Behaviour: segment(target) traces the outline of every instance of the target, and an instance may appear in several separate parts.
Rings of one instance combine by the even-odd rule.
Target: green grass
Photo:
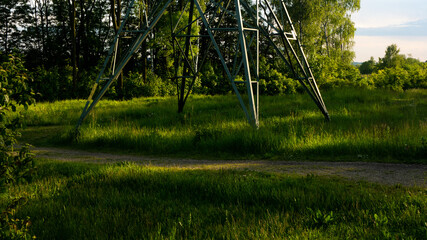
[[[235,96],[193,96],[187,103],[184,114],[176,114],[176,98],[141,98],[128,101],[119,101],[103,100],[86,120],[82,128],[78,141],[73,141],[69,136],[81,112],[84,101],[64,101],[52,103],[39,103],[25,114],[29,128],[24,133],[24,141],[29,141],[36,145],[56,145],[100,151],[131,152],[155,155],[169,155],[208,158],[258,158],[300,160],[352,160],[426,163],[427,149],[427,90],[413,90],[402,92],[379,90],[338,89],[325,92],[324,98],[333,121],[327,122],[307,94],[279,96],[261,96],[261,121],[259,130],[252,129],[247,122]]]
[[[285,174],[230,170],[198,170],[144,166],[127,163],[110,165],[102,164],[67,163],[43,160],[37,160],[37,174],[31,183],[18,185],[10,188],[9,195],[0,197],[0,204],[4,205],[10,197],[25,196],[29,199],[26,205],[18,209],[17,217],[29,216],[32,222],[31,233],[42,239],[424,239],[427,235],[427,194],[426,189],[383,186],[362,182],[352,182],[337,178],[329,178],[310,175],[303,177],[290,176]]]
[[[427,239],[427,192],[425,188],[380,185],[364,182],[355,182],[336,177],[300,176],[244,170],[225,170],[143,166],[129,163],[105,164],[68,163],[38,159],[37,173],[32,182],[11,187],[8,194],[0,197],[0,205],[5,205],[14,197],[27,197],[28,203],[17,210],[17,218],[29,216],[32,222],[31,232],[40,239]],[[372,90],[341,89],[325,92],[324,97],[333,120],[327,123],[307,95],[261,97],[261,124],[258,130],[252,129],[246,122],[235,96],[193,96],[187,104],[184,114],[176,114],[176,98],[142,98],[129,101],[102,101],[86,121],[77,140],[69,137],[85,101],[64,101],[52,103],[40,103],[25,113],[28,127],[24,132],[22,140],[41,146],[57,146],[102,151],[208,158],[255,158],[302,160],[346,160],[427,163],[427,90],[414,90],[403,92]]]

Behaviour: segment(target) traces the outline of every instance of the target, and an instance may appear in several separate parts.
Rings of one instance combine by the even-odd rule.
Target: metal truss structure
[[[283,0],[187,0],[183,2],[179,13],[168,11],[176,2],[171,0],[160,0],[148,6],[144,0],[135,5],[136,0],[130,0],[130,5],[116,35],[76,127],[78,129],[84,120],[100,100],[131,58],[138,50],[143,42],[149,37],[161,17],[169,13],[175,60],[175,81],[178,93],[178,112],[182,110],[207,58],[209,50],[214,48],[221,62],[227,77],[237,97],[249,123],[255,127],[259,126],[259,72],[260,38],[263,37],[274,49],[276,53],[285,63],[294,76],[301,84],[321,111],[328,121],[329,115],[294,27],[285,4]],[[130,45],[121,58],[117,60],[118,44],[123,38],[132,39]],[[134,15],[136,10],[141,17],[140,23],[137,30],[128,23],[130,16]],[[219,46],[225,44],[234,51],[225,52]],[[208,42],[204,49],[199,48],[201,41]]]

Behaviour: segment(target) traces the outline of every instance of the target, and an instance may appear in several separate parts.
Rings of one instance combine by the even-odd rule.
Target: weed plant
[[[103,100],[88,117],[82,127],[77,141],[73,141],[70,135],[81,112],[84,101],[64,101],[52,103],[42,103],[29,110],[26,117],[29,128],[24,137],[44,136],[36,140],[34,144],[61,144],[81,148],[108,151],[126,151],[157,155],[172,155],[211,158],[260,158],[296,160],[301,159],[326,160],[401,161],[426,163],[427,149],[427,90],[410,90],[403,92],[382,90],[340,89],[324,92],[324,98],[332,119],[331,123],[327,122],[307,94],[301,94],[277,96],[261,96],[260,117],[261,121],[259,129],[253,129],[247,122],[235,96],[193,96],[188,102],[183,114],[176,113],[176,99],[172,97],[139,98],[127,101],[117,101]]]
[[[17,216],[30,216],[32,222],[31,233],[41,239],[425,239],[426,234],[427,198],[425,189],[396,186],[383,186],[362,182],[351,182],[338,178],[327,178],[310,175],[303,177],[243,170],[217,170],[207,169],[201,170],[144,166],[129,163],[109,164],[101,164],[67,163],[43,160],[37,161],[38,173],[32,183],[15,186],[10,189],[10,197],[26,196],[29,202],[18,210]],[[4,204],[7,197],[3,196],[0,200],[0,204]]]

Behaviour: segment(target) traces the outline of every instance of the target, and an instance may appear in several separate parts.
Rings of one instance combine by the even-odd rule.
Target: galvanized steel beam
[[[207,52],[213,47],[219,58],[227,76],[249,123],[255,127],[259,127],[259,45],[261,35],[267,40],[292,73],[295,79],[299,81],[324,115],[329,121],[329,116],[306,56],[295,30],[286,6],[283,0],[275,1],[274,6],[267,0],[210,0],[210,8],[203,9],[198,0],[188,0],[185,5],[175,25],[171,22],[171,29],[175,58],[175,80],[177,84],[179,111],[182,109],[194,85],[207,58]],[[131,0],[119,30],[115,36],[94,86],[77,123],[76,130],[80,127],[84,120],[97,104],[111,85],[117,78],[130,59],[140,47],[150,33],[171,4],[172,0],[158,0],[151,9],[144,9],[146,27],[138,30],[131,30],[125,29],[128,19],[135,4],[135,0]],[[121,35],[126,33],[137,34],[123,58],[117,61],[117,48]],[[217,41],[230,41],[235,43],[236,52],[233,59],[226,59]],[[210,42],[207,49],[203,49],[202,54],[195,54],[193,50],[193,40],[203,38],[209,38]],[[218,32],[236,32],[235,39],[219,39]],[[223,20],[226,15],[236,20],[234,26],[223,26]],[[246,84],[247,102],[242,98],[242,94],[236,84]],[[185,11],[189,11],[189,17],[184,27],[179,28]],[[195,27],[204,29],[205,34],[193,33]],[[101,80],[107,80],[94,99],[92,99],[101,84]],[[238,75],[244,75],[244,81],[235,80]],[[108,63],[112,65],[110,70],[107,69]],[[180,39],[184,39],[183,47]],[[281,42],[280,47],[275,41]],[[278,18],[279,13],[282,18]],[[182,74],[179,73],[182,68]]]

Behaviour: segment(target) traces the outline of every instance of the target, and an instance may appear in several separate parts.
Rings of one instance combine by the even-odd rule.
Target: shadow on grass
[[[337,179],[323,178],[311,175],[304,177],[291,177],[284,175],[246,171],[224,170],[186,170],[145,167],[127,163],[108,165],[90,165],[48,162],[39,166],[39,174],[36,181],[28,186],[34,194],[25,207],[19,211],[19,215],[30,216],[33,223],[31,229],[39,239],[218,239],[265,239],[293,237],[342,238],[382,238],[386,232],[398,238],[402,232],[407,237],[422,238],[426,233],[423,216],[426,210],[425,192],[415,189],[383,187],[365,183],[353,183]],[[36,193],[60,185],[55,191]],[[378,224],[375,215],[382,217],[384,223]]]

